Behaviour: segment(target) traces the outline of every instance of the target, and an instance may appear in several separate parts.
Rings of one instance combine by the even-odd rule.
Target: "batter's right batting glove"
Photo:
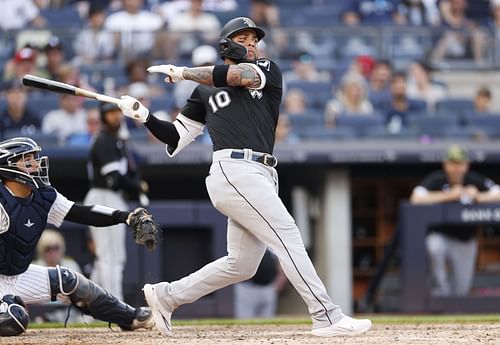
[[[132,228],[133,232],[134,239],[136,243],[141,245],[145,245],[149,251],[153,251],[156,247],[159,240],[159,227],[155,222],[152,216],[145,208],[139,207],[132,211],[127,218],[126,223]]]
[[[130,96],[126,95],[121,97],[118,105],[124,115],[144,123],[146,122],[149,116],[149,110],[136,99]]]

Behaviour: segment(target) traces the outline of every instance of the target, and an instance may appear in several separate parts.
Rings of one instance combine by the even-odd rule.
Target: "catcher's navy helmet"
[[[256,25],[252,19],[245,17],[238,17],[231,20],[225,24],[220,34],[219,43],[219,49],[221,57],[230,59],[237,62],[244,61],[244,59],[247,54],[247,49],[242,45],[232,41],[231,37],[244,30],[248,30],[249,29],[254,31],[259,41],[265,36],[264,30],[256,26]]]
[[[33,140],[26,137],[17,137],[0,142],[0,177],[6,179],[13,180],[37,188],[50,185],[48,172],[49,166],[47,156],[40,156],[42,148]],[[20,161],[24,161],[25,156],[33,154],[36,165],[30,164],[21,164]]]

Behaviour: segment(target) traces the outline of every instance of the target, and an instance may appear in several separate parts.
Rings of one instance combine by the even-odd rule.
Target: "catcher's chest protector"
[[[46,226],[49,211],[56,197],[56,191],[52,188],[48,188],[43,193],[34,188],[31,199],[21,201],[12,195],[1,182],[0,185],[0,203],[8,215],[10,220],[10,225],[7,231],[0,234],[0,274],[5,275],[17,275],[25,272],[32,261],[36,250],[37,243],[42,233]]]

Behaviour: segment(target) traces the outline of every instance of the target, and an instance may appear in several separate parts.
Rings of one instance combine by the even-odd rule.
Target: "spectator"
[[[250,18],[253,19],[257,26],[271,28],[276,28],[280,26],[280,19],[279,8],[275,0],[251,0],[250,5]]]
[[[426,239],[426,243],[434,285],[431,291],[432,295],[439,296],[460,296],[467,295],[471,287],[474,275],[477,250],[477,243],[474,226],[445,225],[431,226]],[[466,151],[458,146],[451,146],[448,150],[444,160],[442,170],[436,171],[427,176],[413,191],[411,195],[411,202],[415,204],[432,204],[450,202],[458,202],[462,204],[468,204],[500,201],[500,187],[493,181],[474,171],[469,170],[469,159]],[[452,279],[447,277],[447,263],[452,271]]]
[[[500,46],[500,0],[491,0],[490,4],[491,8],[491,16],[488,22],[488,26],[492,33],[495,38],[496,46]],[[496,53],[495,59],[496,61],[500,61],[500,49],[495,49],[495,55]]]
[[[435,111],[435,104],[439,101],[445,99],[448,95],[448,91],[446,87],[440,84],[433,82],[431,74],[431,66],[424,62],[416,61],[411,64],[409,70],[409,75],[407,87],[407,96],[412,99],[422,100],[426,102],[428,111]]]
[[[86,121],[87,125],[87,130],[83,133],[76,133],[69,136],[67,140],[67,145],[70,146],[89,147],[92,139],[97,133],[100,128],[100,124],[99,111],[97,107],[93,107],[86,110],[87,117]]]
[[[301,115],[305,114],[307,109],[306,96],[302,90],[298,88],[293,88],[287,91],[283,104],[284,106],[284,111],[291,116],[296,115]]]
[[[31,135],[40,129],[41,123],[40,118],[37,114],[27,107],[27,89],[18,81],[14,79],[5,84],[6,108],[2,110],[0,121],[0,137],[5,137],[6,131],[13,130],[18,130],[21,135]]]
[[[65,255],[66,245],[63,237],[58,230],[46,229],[43,232],[37,245],[37,253],[38,259],[33,264],[49,267],[55,267],[58,265],[72,269],[73,271],[81,273],[81,269],[78,263],[72,258]]]
[[[44,50],[46,57],[46,64],[45,71],[42,72],[44,77],[48,78],[53,80],[62,81],[61,72],[61,68],[65,63],[65,57],[61,40],[56,36],[52,36],[48,41],[44,48]]]
[[[369,77],[368,88],[368,97],[374,108],[378,108],[382,104],[387,101],[390,97],[390,83],[392,75],[393,70],[391,62],[387,60],[380,59],[375,62],[373,69]]]
[[[219,58],[219,55],[217,51],[214,47],[207,45],[203,45],[193,50],[191,58],[192,63],[194,67],[210,66],[215,65]],[[186,101],[190,96],[195,87],[198,85],[197,83],[189,80],[184,80],[174,85],[174,107],[178,110],[182,108],[185,105]]]
[[[294,55],[294,59],[292,62],[292,70],[284,73],[284,80],[288,83],[299,81],[326,82],[330,82],[330,76],[328,72],[324,71],[319,71],[316,66],[314,59],[312,55],[305,51],[300,51]]]
[[[342,15],[342,20],[347,26],[368,25],[383,25],[392,24],[397,21],[398,14],[397,9],[398,0],[352,0]]]
[[[41,28],[46,26],[46,20],[40,15],[39,10],[36,5],[32,0],[3,0],[1,3],[2,7],[0,13],[0,29],[5,30],[20,30],[31,26],[35,28]]]
[[[436,27],[441,24],[441,19],[439,9],[437,5],[438,0],[402,0],[398,7],[398,22],[399,24],[415,26],[431,26]]]
[[[486,33],[473,21],[466,15],[467,4],[466,0],[449,0],[440,2],[440,7],[442,16],[446,29],[435,46],[432,52],[432,59],[434,63],[439,63],[446,59],[473,59],[478,64],[483,64],[485,60],[487,37]]]
[[[115,53],[115,46],[112,33],[104,29],[104,24],[106,17],[105,8],[100,6],[95,6],[89,8],[86,27],[78,33],[74,43],[74,49],[76,54],[75,61],[78,64],[92,64],[96,62],[110,61]]]
[[[474,100],[474,110],[476,114],[487,114],[491,113],[492,94],[489,88],[485,86],[481,86],[477,91]]]
[[[343,77],[338,91],[335,96],[335,98],[328,101],[325,108],[325,122],[328,127],[335,127],[335,120],[337,116],[344,114],[361,114],[368,115],[373,113],[374,109],[367,97],[367,86],[363,77],[356,73],[348,73]]]
[[[281,112],[278,118],[278,121],[276,129],[275,138],[275,143],[280,144],[294,144],[300,141],[299,137],[292,131],[291,123],[290,122],[289,115],[283,112]]]
[[[57,135],[59,142],[63,144],[70,135],[85,133],[87,130],[87,117],[86,113],[82,107],[82,103],[81,98],[67,94],[60,95],[60,108],[55,110],[49,111],[43,119],[42,122],[42,132],[44,133]]]
[[[37,66],[37,52],[32,48],[27,46],[18,50],[15,54],[14,58],[6,63],[4,74],[4,81],[14,79],[21,81],[24,75],[29,74],[36,74]]]
[[[203,11],[203,0],[191,0],[191,6],[189,10],[182,13],[177,16],[170,21],[168,26],[168,30],[178,50],[178,54],[182,57],[186,56],[190,57],[192,52],[195,47],[201,44],[212,44],[218,37],[218,32],[221,26],[220,22],[214,14]]]
[[[235,285],[235,317],[239,319],[258,318],[272,318],[276,316],[277,303],[278,295],[286,283],[287,279],[280,267],[277,258],[268,249],[263,257],[261,262],[254,276],[248,280]]]
[[[125,57],[129,58],[148,53],[153,47],[155,43],[155,33],[161,29],[163,24],[160,16],[149,11],[143,10],[144,0],[122,0],[123,10],[109,15],[104,22],[104,29],[115,33],[115,38]]]
[[[424,111],[426,107],[424,102],[411,99],[407,97],[407,82],[406,75],[401,72],[396,72],[391,79],[391,96],[388,102],[381,106],[378,110],[384,113],[385,118],[388,131],[394,134],[399,133],[404,126],[408,124],[408,117],[414,114]]]

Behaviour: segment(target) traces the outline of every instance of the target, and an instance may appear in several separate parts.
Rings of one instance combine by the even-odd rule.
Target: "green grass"
[[[500,314],[474,314],[470,315],[367,315],[375,324],[414,324],[437,323],[493,323],[500,322]],[[243,320],[231,319],[207,319],[185,320],[173,320],[174,326],[220,325],[218,326],[235,325],[274,325],[297,324],[309,324],[312,322],[307,318],[301,318],[292,317],[288,318],[262,319]],[[96,322],[87,324],[81,323],[73,323],[68,325],[68,328],[90,328],[107,327],[109,324],[102,322]],[[29,327],[33,329],[52,328],[63,328],[65,324],[59,323],[50,323],[36,324],[32,323]]]

